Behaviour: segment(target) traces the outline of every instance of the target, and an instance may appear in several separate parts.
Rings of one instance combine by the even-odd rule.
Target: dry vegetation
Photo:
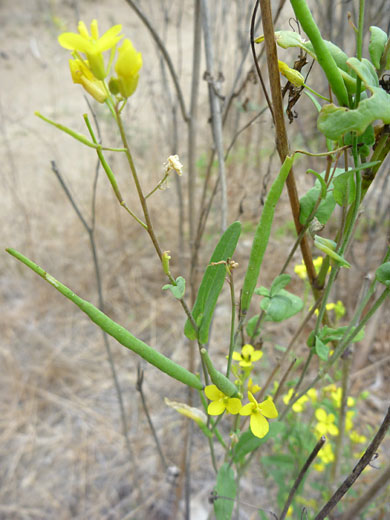
[[[111,345],[127,412],[133,460],[129,460],[121,428],[117,399],[100,331],[70,303],[3,253],[0,266],[0,295],[3,309],[0,315],[0,519],[92,519],[169,518],[175,498],[175,479],[164,473],[135,387],[137,357],[111,340]],[[49,161],[54,160],[88,221],[96,159],[95,154],[33,116],[35,110],[83,132],[82,114],[88,109],[80,89],[71,83],[64,52],[55,41],[62,29],[74,30],[79,17],[87,22],[96,17],[103,30],[113,23],[122,23],[124,32],[144,55],[144,66],[138,90],[127,107],[127,129],[144,185],[151,189],[161,176],[161,165],[169,154],[176,151],[186,164],[185,126],[180,121],[178,149],[172,151],[171,114],[167,107],[167,88],[161,77],[161,61],[147,31],[124,0],[87,1],[3,0],[0,5],[2,33],[0,102],[2,203],[2,248],[11,246],[19,249],[89,301],[98,301],[88,238],[52,172]],[[176,303],[161,288],[163,281],[153,250],[146,237],[118,206],[102,173],[98,181],[96,234],[107,313],[149,344],[185,364],[189,345],[184,341]],[[265,115],[237,139],[228,163],[229,221],[256,222],[260,209],[260,196],[268,166],[272,178],[278,167],[277,158],[268,163],[273,150],[272,127]],[[362,418],[375,428],[384,412],[390,391],[389,308],[387,304],[367,333],[355,369],[353,392],[369,389],[372,395]],[[389,224],[389,189],[383,173],[361,219],[360,236],[365,239],[352,252],[362,278],[346,273],[338,297],[353,309],[362,279],[382,253]],[[187,102],[189,95],[193,1],[169,2],[150,0],[141,3],[164,39],[178,67]],[[185,400],[183,388],[152,368],[146,366],[144,389],[157,432],[171,466],[180,466],[183,420],[165,407],[162,398]],[[226,77],[221,90],[230,90],[240,56],[237,45],[246,46],[250,2],[232,2],[216,41],[217,62]],[[173,270],[188,269],[188,250],[179,252],[177,191],[173,180],[169,189],[154,196],[153,213],[164,248],[173,251]],[[206,519],[211,507],[207,502],[214,480],[207,447],[195,431],[193,451],[192,506],[194,520]],[[227,125],[227,140],[265,104],[258,85],[252,77],[236,101]],[[292,243],[289,206],[281,204],[275,228],[279,229],[268,251],[263,279],[278,274],[280,253]],[[199,194],[207,160],[209,137],[207,85],[201,82],[198,150]],[[242,500],[255,500],[257,505],[272,506],[259,473],[254,470],[243,484]],[[296,146],[310,148],[313,123],[304,116],[307,101],[302,100],[290,134],[304,132]],[[203,266],[218,234],[219,200],[212,209],[205,236],[202,262]],[[228,320],[227,292],[218,310],[214,328],[215,352],[225,353],[225,346],[218,343]],[[111,165],[118,174],[128,205],[136,208],[137,202],[120,159],[110,156]],[[102,107],[96,107],[106,141],[116,144]],[[250,246],[251,232],[241,238],[237,260],[245,262]],[[283,343],[293,330],[290,321],[277,340]],[[389,459],[389,444],[382,447],[381,460]],[[252,65],[248,57],[243,66],[243,78]],[[300,190],[311,181],[302,176],[298,181]],[[242,509],[242,518],[249,518],[253,511]],[[279,24],[287,25],[288,7]],[[239,18],[240,28],[228,33]],[[163,20],[164,7],[169,14],[169,22]],[[169,95],[174,96],[169,80]]]

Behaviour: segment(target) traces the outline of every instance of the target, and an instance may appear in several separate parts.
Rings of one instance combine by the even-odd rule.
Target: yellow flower
[[[308,390],[307,394],[310,400],[314,403],[317,401],[317,394],[318,394],[316,389],[314,388],[312,388]]]
[[[118,87],[119,91],[124,98],[128,98],[133,94],[137,87],[139,76],[139,71],[142,66],[142,57],[141,53],[136,51],[132,43],[129,39],[125,39],[122,46],[118,48],[118,58],[115,66],[115,70],[118,76]]]
[[[240,399],[236,398],[231,398],[227,396],[214,385],[209,385],[205,387],[205,393],[207,397],[211,402],[208,406],[208,411],[207,409],[209,415],[220,415],[226,410],[230,413],[235,415],[239,412],[242,406]]]
[[[91,21],[91,36],[84,22],[80,21],[78,25],[79,34],[70,32],[63,33],[59,36],[58,40],[61,46],[70,50],[84,53],[88,61],[88,64],[92,72],[97,79],[103,80],[107,74],[104,63],[104,59],[102,53],[107,50],[112,49],[118,42],[123,37],[119,35],[122,28],[121,24],[112,27],[99,38],[98,25],[96,20]]]
[[[301,264],[297,264],[294,268],[294,272],[302,279],[306,279],[307,277],[307,273],[305,265],[303,261]],[[319,256],[315,259],[313,259],[313,264],[315,268],[316,273],[318,274],[322,265],[323,259],[323,257]]]
[[[341,408],[342,394],[342,388],[340,387],[335,390],[331,392],[331,397],[334,404],[337,408]],[[347,399],[347,407],[351,407],[355,405],[355,399],[350,396]]]
[[[355,431],[351,431],[351,432],[349,435],[350,439],[352,442],[357,444],[366,442],[367,440],[367,439],[364,435],[360,435],[359,433]]]
[[[356,414],[355,413],[354,411],[349,411],[346,413],[345,424],[345,431],[349,431],[352,430],[353,426],[353,421],[352,417]]]
[[[294,412],[298,413],[303,411],[305,403],[310,399],[305,395],[304,395],[293,404],[292,409]],[[283,398],[284,403],[287,405],[290,401],[292,397],[294,391],[291,387],[288,392]]]
[[[249,391],[253,394],[254,394],[260,390],[262,388],[259,385],[255,384],[254,385],[251,377],[248,382],[248,391]]]
[[[250,428],[254,436],[262,438],[268,433],[269,429],[267,418],[275,418],[279,415],[271,397],[268,397],[264,402],[258,403],[250,391],[248,391],[248,397],[250,402],[241,408],[240,415],[246,416],[250,415]]]
[[[249,344],[245,344],[241,350],[241,354],[237,352],[233,352],[232,358],[236,361],[239,361],[239,365],[244,368],[250,368],[254,362],[260,360],[264,353],[260,350],[255,350],[253,346]]]
[[[86,63],[86,62],[79,59],[70,59],[69,62],[70,70],[73,82],[76,83],[81,84],[88,93],[95,99],[102,104],[106,100],[107,94],[102,81],[97,79],[92,73]]]
[[[315,417],[317,418],[318,422],[316,426],[316,431],[321,435],[325,435],[328,433],[331,435],[338,435],[338,427],[334,424],[335,420],[335,417],[333,413],[327,414],[325,410],[321,408],[318,408],[315,413]]]
[[[327,443],[321,449],[318,454],[318,456],[321,460],[323,464],[329,464],[329,463],[334,461],[335,457],[332,448],[331,444]]]
[[[287,78],[290,83],[297,87],[300,87],[304,85],[304,78],[302,74],[298,71],[289,67],[287,64],[280,60],[278,60],[278,64],[280,73]]]

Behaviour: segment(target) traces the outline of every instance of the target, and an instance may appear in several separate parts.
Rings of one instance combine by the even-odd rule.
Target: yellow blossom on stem
[[[318,422],[315,429],[321,435],[325,435],[328,433],[331,435],[338,435],[339,431],[335,423],[335,415],[331,413],[327,414],[325,410],[321,408],[318,408],[315,413],[315,416]]]
[[[119,25],[113,26],[100,37],[99,34],[97,20],[91,21],[91,36],[84,22],[80,21],[78,25],[79,34],[70,32],[62,33],[58,38],[60,45],[65,48],[79,53],[84,53],[87,59],[89,68],[97,79],[103,80],[107,75],[104,63],[103,52],[115,47],[118,41],[123,37],[119,34],[123,26]]]
[[[292,409],[294,412],[298,413],[303,411],[305,407],[305,403],[310,400],[309,399],[306,395],[304,395],[293,404]],[[283,402],[287,405],[290,401],[293,395],[294,390],[291,388],[288,392],[283,398]]]
[[[70,59],[69,62],[70,70],[73,82],[82,85],[85,90],[95,99],[102,104],[107,98],[107,94],[106,90],[102,81],[97,79],[92,73],[87,65],[85,61],[78,59]]]
[[[255,384],[254,385],[251,377],[248,381],[248,391],[249,391],[253,394],[254,394],[260,390],[262,388],[259,385]]]
[[[349,431],[352,430],[353,426],[353,421],[352,417],[355,415],[355,411],[351,410],[353,411],[349,411],[346,413],[345,424],[345,431]]]
[[[218,389],[216,385],[209,385],[205,387],[205,393],[207,397],[211,402],[208,406],[208,411],[207,409],[209,415],[220,415],[226,410],[230,413],[235,415],[239,412],[242,407],[240,399],[236,398],[232,398],[225,395],[222,391]]]
[[[359,433],[355,431],[351,431],[349,435],[351,441],[354,443],[358,444],[363,443],[367,441],[367,439],[364,435],[360,435]]]
[[[307,271],[304,262],[301,263],[294,266],[294,272],[302,279],[306,279],[307,277]],[[317,258],[313,259],[313,264],[315,268],[316,273],[318,274],[322,265],[323,259],[323,257],[319,256]]]
[[[248,391],[248,396],[250,403],[249,403],[242,407],[239,413],[244,416],[250,416],[250,428],[254,436],[262,438],[269,432],[269,425],[267,419],[278,417],[278,413],[271,396],[261,403],[258,403],[250,391]]]
[[[332,401],[337,408],[341,408],[342,396],[342,389],[343,388],[339,387],[338,388],[330,393]],[[347,407],[351,407],[355,405],[355,401],[354,397],[348,396],[347,401]]]
[[[240,366],[244,368],[251,368],[253,363],[261,359],[264,353],[260,350],[255,350],[253,346],[249,344],[245,344],[241,350],[241,354],[237,352],[233,352],[232,356],[233,360],[238,361]]]
[[[139,72],[142,66],[142,57],[141,53],[136,51],[132,43],[129,39],[125,39],[121,47],[118,48],[118,58],[115,65],[115,70],[118,76],[117,83],[120,94],[126,99],[132,95],[137,88],[139,77]]]

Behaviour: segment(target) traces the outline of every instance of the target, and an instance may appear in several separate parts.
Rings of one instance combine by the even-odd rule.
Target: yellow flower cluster
[[[304,262],[301,263],[294,266],[294,272],[303,280],[307,279],[307,271]],[[319,256],[317,258],[313,259],[313,264],[315,268],[317,274],[318,274],[322,265],[323,261],[323,257]]]
[[[78,25],[78,33],[66,32],[61,34],[58,39],[61,46],[71,51],[73,59],[69,62],[71,74],[74,83],[81,84],[86,91],[100,103],[104,103],[109,96],[109,91],[105,81],[109,73],[114,57],[117,44],[124,37],[120,33],[122,29],[121,25],[114,25],[100,37],[97,20],[92,20],[90,27],[90,34],[84,22],[80,21]],[[142,53],[136,52],[130,40],[124,39],[122,45],[118,50],[118,56],[115,66],[116,77],[111,78],[109,84],[111,93],[115,95],[119,94],[125,99],[131,96],[136,89],[139,77],[139,72],[142,66]],[[103,54],[107,50],[111,51],[109,62],[107,67]]]

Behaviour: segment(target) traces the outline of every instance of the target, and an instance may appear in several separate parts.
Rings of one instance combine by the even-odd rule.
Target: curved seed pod
[[[212,381],[217,387],[220,390],[228,397],[234,397],[238,395],[238,390],[232,381],[231,381],[214,367],[206,349],[202,348],[200,352],[205,363],[208,372]]]
[[[197,376],[174,362],[157,351],[134,336],[126,329],[116,322],[112,320],[105,314],[89,302],[81,298],[63,284],[47,273],[39,266],[17,251],[13,249],[6,249],[7,252],[19,260],[48,282],[62,294],[74,303],[96,324],[120,343],[140,356],[148,362],[175,379],[185,384],[198,390],[203,390],[203,385]]]

